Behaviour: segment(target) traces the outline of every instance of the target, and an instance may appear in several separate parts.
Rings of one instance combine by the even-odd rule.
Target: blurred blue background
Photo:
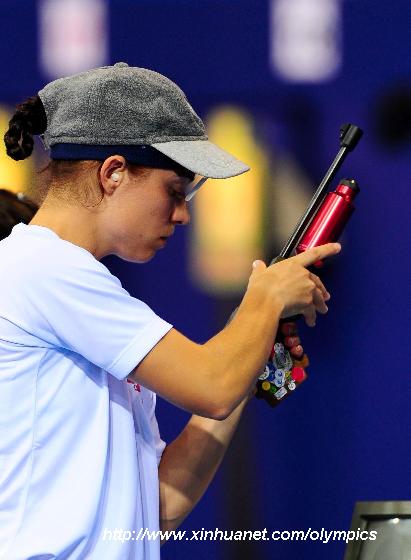
[[[333,69],[313,79],[285,75],[272,61],[274,34],[284,30],[271,24],[275,2],[264,0],[115,0],[104,3],[106,28],[105,59],[109,64],[120,60],[159,71],[178,83],[203,118],[215,107],[229,103],[244,110],[261,124],[258,129],[268,151],[291,154],[314,190],[337,152],[339,126],[348,121],[363,127],[364,137],[356,151],[348,158],[339,176],[355,177],[361,186],[357,209],[342,239],[343,251],[322,274],[332,295],[329,315],[320,318],[314,330],[300,325],[300,333],[311,363],[309,380],[289,399],[273,411],[258,400],[249,404],[228,455],[206,495],[182,528],[191,529],[279,529],[348,530],[356,500],[411,500],[410,437],[411,414],[410,337],[411,268],[410,263],[410,208],[411,3],[407,0],[350,0],[318,2],[326,9],[328,4],[337,9],[336,27],[324,31],[338,52]],[[211,294],[190,277],[190,228],[181,228],[167,247],[149,264],[137,267],[110,257],[106,263],[132,294],[151,305],[156,312],[193,340],[205,341],[219,330],[239,300],[239,294]],[[35,93],[52,78],[41,60],[40,9],[45,6],[31,0],[2,0],[0,22],[3,70],[0,85],[0,103],[10,106]],[[340,542],[184,542],[164,545],[163,559],[242,559],[317,560],[342,559],[345,544]],[[187,421],[187,414],[159,401],[158,416],[163,439],[172,440]],[[271,240],[265,247],[267,261],[282,243]],[[269,218],[274,221],[283,209],[277,207]],[[289,2],[298,8],[311,1]],[[298,23],[298,10],[291,17]]]

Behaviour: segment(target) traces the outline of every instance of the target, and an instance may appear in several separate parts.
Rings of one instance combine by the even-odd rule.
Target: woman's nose
[[[190,214],[187,203],[186,201],[182,201],[181,203],[175,206],[172,216],[172,222],[177,224],[180,225],[188,225],[190,221]]]

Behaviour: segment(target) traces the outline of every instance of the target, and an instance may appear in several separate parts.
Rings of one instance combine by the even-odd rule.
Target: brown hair
[[[47,127],[47,119],[44,107],[38,95],[29,98],[24,102],[16,106],[16,110],[9,123],[9,128],[4,136],[7,154],[13,159],[18,161],[26,158],[30,156],[33,150],[34,142],[33,136],[44,133]]]

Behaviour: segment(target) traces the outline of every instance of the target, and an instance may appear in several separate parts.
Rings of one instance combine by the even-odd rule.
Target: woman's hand
[[[303,253],[276,263],[268,267],[261,261],[255,261],[247,289],[265,295],[265,306],[274,303],[276,308],[280,305],[282,319],[299,314],[304,315],[307,325],[313,327],[316,321],[316,313],[325,314],[329,310],[325,302],[330,299],[330,295],[318,276],[309,271],[308,267],[317,261],[339,253],[341,246],[337,243],[332,243],[310,249]]]

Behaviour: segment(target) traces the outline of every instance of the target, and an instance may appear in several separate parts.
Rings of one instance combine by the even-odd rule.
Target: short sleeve
[[[159,317],[145,304],[130,295],[121,285],[120,281],[101,263],[85,250],[74,248],[65,252],[65,260],[58,256],[54,259],[49,259],[47,264],[37,261],[25,290],[25,321],[30,333],[48,344],[76,352],[94,364],[102,368],[119,379],[124,379],[173,326]]]

